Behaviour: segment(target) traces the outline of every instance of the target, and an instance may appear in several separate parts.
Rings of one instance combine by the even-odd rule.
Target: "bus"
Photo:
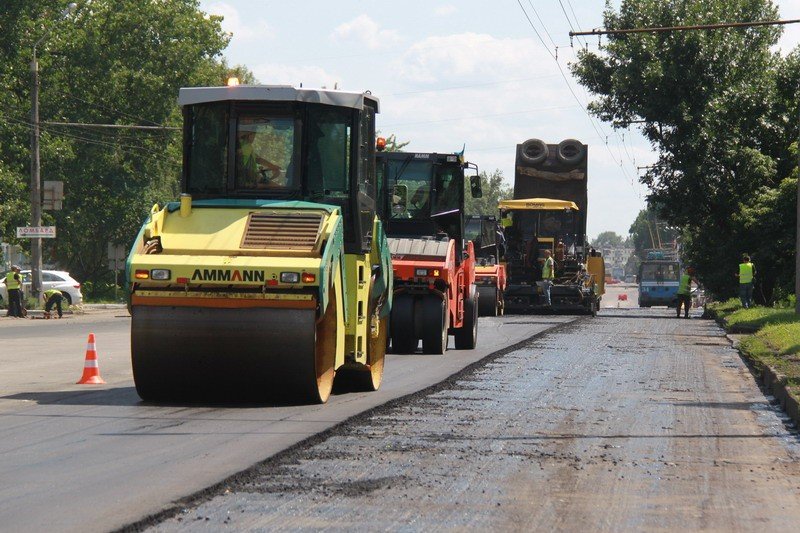
[[[638,303],[639,307],[663,306],[672,307],[677,306],[677,294],[680,278],[680,263],[676,256],[668,251],[656,251],[647,253],[647,259],[643,260],[639,268],[638,285],[639,290]]]

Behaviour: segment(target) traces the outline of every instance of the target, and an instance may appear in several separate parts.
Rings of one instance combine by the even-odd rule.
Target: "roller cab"
[[[476,165],[464,162],[459,154],[389,152],[378,154],[379,196],[383,201],[379,211],[386,225],[394,275],[394,302],[390,327],[393,353],[413,353],[420,342],[424,353],[443,354],[447,348],[449,335],[454,335],[456,349],[473,349],[477,341],[478,295],[475,283],[475,255],[473,243],[464,236],[465,169],[471,169],[476,173],[471,179],[472,195],[481,196]]]
[[[130,289],[132,364],[137,391],[144,400],[295,401],[326,402],[337,379],[351,389],[376,390],[381,383],[392,294],[390,258],[382,224],[375,214],[375,118],[379,102],[367,94],[262,86],[181,89],[179,101],[184,115],[182,194],[179,201],[153,207],[133,245],[126,268]]]
[[[504,293],[506,286],[506,266],[501,262],[505,253],[505,243],[502,231],[498,227],[499,223],[495,215],[470,215],[466,217],[465,237],[473,242],[476,259],[475,272],[477,290],[479,295],[479,316],[500,316],[504,314]]]

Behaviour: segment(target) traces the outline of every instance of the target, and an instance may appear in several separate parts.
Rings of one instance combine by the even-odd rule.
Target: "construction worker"
[[[742,306],[746,309],[752,307],[753,282],[755,275],[755,267],[748,254],[743,254],[742,259],[742,263],[739,264],[739,271],[736,275],[739,279],[739,293]]]
[[[545,297],[546,303],[548,306],[552,306],[551,297],[551,289],[555,275],[555,264],[552,256],[552,252],[547,248],[544,252],[545,260],[542,269],[543,290]]]
[[[22,276],[20,273],[20,267],[16,265],[12,265],[10,273],[9,271],[3,281],[7,288],[8,300],[8,309],[7,316],[10,317],[24,318],[21,301],[22,291]]]
[[[51,289],[44,292],[43,295],[45,303],[45,309],[44,318],[48,319],[51,318],[51,309],[55,306],[58,314],[58,318],[62,318],[62,307],[63,295],[58,289]]]
[[[694,279],[695,271],[693,267],[688,266],[680,278],[679,288],[677,292],[677,317],[680,318],[681,312],[681,307],[683,304],[684,310],[684,318],[689,318],[689,312],[692,303],[691,298],[691,285],[692,281],[699,285],[696,279]]]

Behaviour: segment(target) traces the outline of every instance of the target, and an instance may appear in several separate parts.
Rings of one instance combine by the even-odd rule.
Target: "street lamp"
[[[31,137],[31,225],[35,227],[41,227],[41,189],[39,140],[40,136],[39,121],[39,90],[38,65],[36,52],[37,48],[49,35],[57,24],[53,24],[33,46],[33,57],[30,65],[32,81],[31,100],[32,100],[31,119],[32,132]],[[42,291],[42,281],[41,277],[42,265],[42,244],[41,237],[32,237],[31,248],[32,294],[38,299]],[[77,9],[77,4],[72,2],[62,11],[60,21],[65,19]]]

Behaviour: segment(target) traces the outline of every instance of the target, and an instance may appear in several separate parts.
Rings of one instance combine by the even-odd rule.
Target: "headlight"
[[[171,271],[167,269],[152,269],[150,273],[151,280],[169,280],[171,276]]]
[[[288,284],[298,283],[300,280],[300,274],[296,272],[280,272],[280,281],[283,283],[290,283]]]

